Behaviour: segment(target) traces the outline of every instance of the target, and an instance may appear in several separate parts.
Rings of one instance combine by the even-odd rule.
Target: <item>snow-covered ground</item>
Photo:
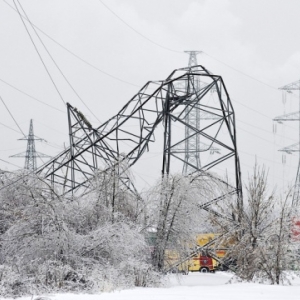
[[[231,277],[230,273],[218,272],[214,274],[191,273],[188,275],[179,276],[179,281],[175,276],[170,278],[170,282],[169,287],[163,288],[138,288],[108,293],[95,294],[91,295],[87,294],[73,294],[69,293],[65,294],[44,295],[18,298],[20,300],[33,300],[38,298],[48,300],[138,300],[171,300],[196,299],[223,300],[287,300],[300,299],[300,278],[293,280],[291,286],[278,286],[244,283],[235,283],[227,284]]]

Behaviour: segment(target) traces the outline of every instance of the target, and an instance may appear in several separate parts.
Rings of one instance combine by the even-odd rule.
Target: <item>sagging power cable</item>
[[[3,104],[10,115],[19,129],[21,133],[24,137],[26,137],[25,133],[24,133],[16,120],[7,106],[4,101],[2,97],[0,95],[0,99]],[[6,127],[8,127],[7,125]]]
[[[42,63],[46,71],[60,98],[62,102],[66,105],[66,103],[56,84],[49,71],[38,49],[27,27],[24,21],[20,11],[15,1],[16,0],[13,0],[16,10],[17,11],[22,22],[27,33],[28,34],[31,41]],[[19,5],[21,6],[19,2],[18,0]]]
[[[30,20],[24,9],[20,3],[19,0],[17,0],[25,16],[31,27],[35,33],[39,40],[42,45],[52,61],[64,79],[75,94],[78,98],[89,111],[96,119],[100,124],[101,122],[93,112],[86,104],[77,92],[60,68],[49,51],[33,25]]]

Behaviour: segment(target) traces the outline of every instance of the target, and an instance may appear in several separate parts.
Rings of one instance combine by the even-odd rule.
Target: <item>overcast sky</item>
[[[282,114],[297,111],[299,106],[299,93],[288,94],[284,105],[281,92],[278,88],[299,79],[300,61],[300,40],[298,36],[300,25],[300,0],[127,0],[25,0],[20,2],[32,23],[39,28],[38,34],[49,52],[82,101],[78,97],[57,70],[36,36],[31,33],[50,74],[62,97],[57,92],[37,54],[12,1],[0,1],[0,66],[0,95],[23,132],[28,135],[29,123],[33,118],[35,134],[48,142],[36,142],[37,151],[53,156],[61,151],[64,145],[68,146],[68,132],[65,102],[69,102],[80,109],[95,126],[116,114],[148,80],[164,80],[175,69],[187,66],[188,57],[183,50],[199,50],[204,52],[198,56],[198,62],[212,72],[223,77],[235,109],[237,120],[237,137],[243,180],[247,179],[256,158],[259,164],[265,164],[269,170],[270,184],[282,188],[294,183],[298,162],[298,153],[286,156],[286,163],[282,164],[282,153],[277,150],[298,142],[298,122],[277,125],[277,132],[273,133],[273,118]],[[1,108],[0,131],[0,159],[23,168],[25,158],[10,158],[8,156],[26,151],[26,141],[16,141],[23,136],[2,101]],[[157,165],[152,164],[152,171],[143,167],[137,168],[135,176],[144,184],[153,182],[161,170],[161,148],[155,147],[144,160],[153,162],[156,157]],[[0,169],[15,170],[16,166],[0,161]]]

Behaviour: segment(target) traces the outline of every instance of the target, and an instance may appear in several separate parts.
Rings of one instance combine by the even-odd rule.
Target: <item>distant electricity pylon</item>
[[[37,169],[37,162],[36,157],[43,158],[49,158],[51,157],[42,153],[36,152],[35,147],[35,141],[38,140],[43,140],[43,139],[35,137],[33,127],[33,123],[31,118],[30,122],[29,133],[27,137],[19,139],[20,140],[27,140],[27,147],[26,152],[23,152],[9,157],[25,157],[25,164],[24,169],[29,171],[33,171]]]
[[[293,204],[294,206],[298,206],[299,202],[300,190],[300,146],[299,148],[300,140],[300,80],[294,82],[279,88],[280,90],[284,90],[288,92],[288,93],[292,93],[293,90],[298,90],[299,92],[299,111],[279,116],[273,119],[273,120],[278,122],[281,123],[285,121],[298,121],[299,123],[299,139],[298,143],[292,145],[278,150],[290,154],[294,152],[299,152],[299,159],[296,178],[294,187],[293,200]]]
[[[205,111],[200,111],[199,107],[195,106],[191,109],[186,111],[185,117],[185,121],[187,125],[185,128],[185,143],[184,147],[185,157],[185,161],[183,167],[183,174],[186,175],[190,174],[201,168],[200,152],[207,151],[211,151],[211,153],[218,152],[219,149],[208,145],[200,141],[200,119],[210,120],[217,119],[214,115],[203,112]],[[198,54],[202,53],[202,51],[183,51],[189,55],[189,60],[188,67],[190,68],[194,67],[194,70],[200,71],[200,67],[198,67],[197,58]],[[200,77],[198,77],[194,80],[193,85],[184,87],[187,90],[195,90],[199,92],[203,88],[208,85],[204,82],[200,82]]]

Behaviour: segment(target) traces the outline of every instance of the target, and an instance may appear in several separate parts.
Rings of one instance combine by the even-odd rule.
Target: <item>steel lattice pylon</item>
[[[242,190],[239,161],[237,149],[234,111],[227,91],[221,76],[211,74],[202,66],[177,69],[164,81],[149,82],[114,116],[97,128],[93,128],[83,114],[75,108],[68,104],[70,147],[36,171],[58,188],[61,194],[72,193],[83,193],[90,188],[91,181],[96,171],[116,168],[121,162],[129,168],[136,163],[143,154],[155,140],[155,130],[159,124],[164,124],[162,174],[168,175],[171,171],[171,161],[174,166],[179,163],[191,166],[199,176],[213,176],[207,172],[212,171],[224,175],[229,167],[235,176],[227,183],[228,189],[225,195],[219,195],[217,199],[210,200],[210,202],[218,201],[227,195],[238,194],[238,202],[242,202]],[[204,158],[201,166],[195,165],[190,161],[186,161],[185,152],[180,150],[185,143],[187,138],[191,138],[198,134],[208,150],[219,149],[223,152],[218,158],[214,159],[209,155]],[[187,123],[186,116],[193,109],[197,109],[200,114],[212,117],[204,119],[202,128]],[[123,185],[132,190],[131,180],[126,176],[126,168],[119,172]],[[214,89],[217,98],[210,102],[209,92]],[[202,87],[198,88],[194,84],[200,79],[207,83]],[[185,137],[185,129],[187,125],[191,131],[189,137]],[[200,154],[205,155],[209,150]],[[202,207],[208,207],[208,203]]]
[[[279,116],[273,119],[273,120],[278,122],[281,123],[287,121],[298,121],[299,123],[299,134],[298,138],[299,142],[287,147],[285,147],[279,150],[280,151],[290,154],[294,152],[298,152],[299,154],[299,158],[297,172],[294,188],[293,197],[293,205],[297,207],[298,207],[300,195],[300,150],[299,148],[300,140],[300,90],[300,80],[294,82],[284,86],[278,89],[289,92],[291,92],[294,90],[298,90],[299,92],[299,111]]]
[[[185,119],[187,125],[185,128],[185,143],[184,147],[185,155],[185,162],[183,166],[183,174],[186,175],[193,173],[196,170],[201,168],[200,152],[205,151],[210,151],[211,153],[218,152],[219,149],[214,147],[210,147],[202,142],[200,140],[200,134],[195,134],[193,127],[200,131],[200,120],[208,119],[213,120],[218,118],[212,114],[207,113],[198,109],[195,107],[186,112]],[[194,67],[194,71],[197,70],[197,54],[203,53],[200,51],[183,51],[189,55],[189,61],[188,66],[189,68]],[[200,81],[200,77],[196,77],[193,86],[187,87],[186,85],[185,89],[194,89],[199,92],[202,87],[202,89],[208,84]],[[196,168],[192,167],[195,166]]]
[[[185,127],[185,159],[186,163],[184,163],[183,170],[183,174],[187,175],[195,171],[190,165],[195,165],[198,170],[201,166],[200,157],[200,134],[193,134],[193,128],[200,129],[200,109],[194,108],[187,112],[185,116],[185,121],[189,125]],[[194,67],[198,65],[197,60],[197,54],[202,53],[199,51],[184,51],[189,54],[189,61],[188,68]],[[198,77],[194,82],[194,86],[190,88],[195,88],[195,90],[200,90],[200,82]],[[187,85],[186,89],[189,88]]]
[[[27,137],[18,140],[26,140],[27,142],[27,147],[26,152],[20,153],[9,157],[25,157],[25,164],[24,169],[29,171],[33,171],[37,169],[37,157],[42,158],[50,158],[50,156],[44,154],[36,151],[35,146],[35,141],[38,140],[42,140],[41,138],[37,138],[34,134],[33,126],[33,122],[31,118],[30,122],[29,133]]]

